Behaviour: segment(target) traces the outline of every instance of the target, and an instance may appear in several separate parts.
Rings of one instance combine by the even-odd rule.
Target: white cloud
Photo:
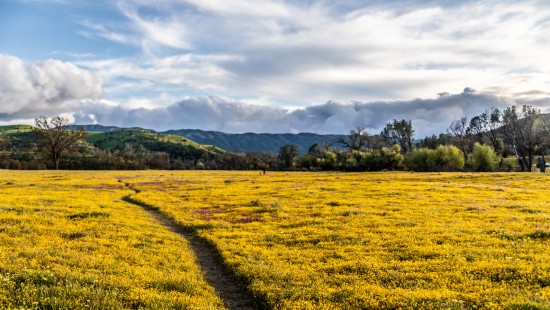
[[[160,2],[125,0],[118,5],[130,25],[125,33],[132,33],[144,53],[140,56],[80,63],[107,76],[107,86],[119,78],[142,79],[152,83],[151,89],[168,84],[195,90],[205,95],[215,93],[233,97],[266,98],[275,101],[302,102],[302,106],[332,99],[363,100],[388,100],[430,97],[443,89],[455,92],[460,91],[464,85],[471,85],[480,90],[503,89],[502,96],[544,90],[550,79],[550,61],[547,56],[550,45],[550,11],[548,3],[539,1],[468,1],[464,2],[442,1],[388,1],[381,4],[367,4],[363,1],[347,1],[336,4],[331,1],[261,1],[175,0]],[[104,25],[99,31],[104,37],[116,35]]]
[[[84,20],[80,24],[89,30],[83,31],[79,31],[80,34],[84,36],[89,38],[100,37],[107,40],[119,43],[137,45],[136,38],[135,38],[128,34],[122,33],[122,32],[109,29],[104,25],[90,22],[91,21]]]
[[[119,6],[122,12],[133,24],[134,31],[141,34],[141,45],[144,51],[148,54],[154,54],[156,50],[163,47],[167,47],[185,50],[191,48],[191,45],[187,38],[187,25],[185,22],[185,15],[163,16],[159,15],[154,17],[148,17],[141,16],[133,6],[120,2]]]
[[[37,117],[41,114],[56,114],[66,112],[73,112],[76,107],[80,105],[79,100],[89,98],[100,98],[102,94],[102,78],[97,74],[79,68],[72,64],[54,60],[50,60],[28,64],[24,63],[21,59],[11,56],[0,54],[0,101],[0,120],[6,120],[16,118],[20,119]]]

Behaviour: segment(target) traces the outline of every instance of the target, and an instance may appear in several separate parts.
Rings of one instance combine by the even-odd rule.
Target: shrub
[[[482,145],[478,143],[475,143],[473,150],[469,157],[469,163],[473,171],[480,171],[489,172],[496,171],[499,161],[499,157],[495,153],[493,149],[488,145]]]
[[[429,159],[430,162],[435,171],[460,171],[464,166],[464,155],[461,150],[454,146],[446,146],[440,145],[431,155]]]
[[[407,166],[410,170],[423,172],[430,171],[460,171],[464,166],[464,155],[456,146],[446,146],[440,145],[434,150],[426,148],[422,148],[414,150],[407,156],[406,161]]]
[[[401,153],[401,149],[399,145],[395,145],[389,148],[385,147],[367,151],[353,151],[346,154],[343,165],[344,169],[350,171],[371,171],[394,170],[399,170],[403,169],[404,156]]]
[[[406,156],[405,161],[407,168],[413,171],[424,172],[431,171],[432,167],[430,165],[430,158],[434,150],[426,148],[419,148],[421,149],[416,149],[411,152]]]

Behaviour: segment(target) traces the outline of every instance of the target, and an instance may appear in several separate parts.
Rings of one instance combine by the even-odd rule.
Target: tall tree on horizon
[[[280,147],[280,150],[278,158],[281,166],[285,169],[289,169],[294,167],[299,155],[298,148],[296,145],[285,145]]]
[[[351,130],[345,139],[339,139],[337,142],[346,148],[351,151],[356,151],[368,149],[371,143],[371,138],[365,128],[361,127],[357,127],[356,129]]]
[[[494,107],[490,107],[481,115],[484,119],[484,131],[486,136],[491,143],[494,149],[498,154],[502,154],[503,148],[503,142],[499,135],[499,129],[502,125],[502,114],[499,109]]]
[[[395,119],[391,122],[388,122],[385,127],[382,131],[380,135],[390,146],[397,144],[400,146],[403,153],[407,153],[412,151],[412,139],[414,135],[414,132],[411,121],[403,119],[399,121]]]
[[[86,134],[83,128],[76,130],[69,130],[70,121],[66,118],[60,116],[56,116],[50,119],[50,120],[42,115],[35,120],[35,126],[34,131],[37,135],[45,156],[49,157],[54,163],[56,170],[59,170],[59,165],[60,159],[68,150],[72,146],[78,141],[84,138]]]
[[[467,154],[469,154],[473,145],[472,140],[472,136],[470,132],[468,124],[469,124],[467,117],[463,117],[458,120],[453,121],[447,130],[447,132],[451,137],[452,144],[456,146],[463,152],[464,156],[464,160],[467,160]]]
[[[512,148],[517,157],[522,171],[526,172],[530,172],[533,165],[533,161],[535,154],[541,150],[548,142],[547,136],[549,125],[548,120],[540,116],[540,110],[531,106],[523,105],[520,111],[515,106],[509,107],[502,113],[502,128],[505,140]]]

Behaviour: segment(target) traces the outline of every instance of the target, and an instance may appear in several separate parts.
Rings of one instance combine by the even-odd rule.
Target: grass
[[[3,172],[0,183],[0,308],[221,308],[221,302],[203,279],[185,241],[157,224],[144,210],[120,200],[128,194],[133,200],[157,209],[208,240],[220,253],[229,269],[247,285],[257,301],[271,309],[407,309],[430,308],[472,309],[477,308],[550,309],[550,201],[548,176],[543,174],[498,173],[492,174],[445,173],[274,173],[210,171],[142,171],[133,172]]]

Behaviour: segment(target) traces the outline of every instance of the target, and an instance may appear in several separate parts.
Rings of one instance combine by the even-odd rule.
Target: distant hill
[[[310,133],[288,134],[247,133],[241,134],[228,134],[223,132],[184,129],[180,130],[170,130],[163,133],[179,135],[187,138],[202,144],[214,145],[228,151],[251,152],[264,152],[278,154],[280,146],[289,145],[297,145],[300,154],[305,154],[311,145],[318,143],[322,145],[326,143],[331,144],[336,148],[340,147],[336,144],[338,140],[345,137],[344,135],[322,135]]]
[[[202,145],[182,136],[158,133],[154,131],[150,130],[132,128],[128,129],[110,126],[93,125],[79,126],[73,125],[70,129],[76,129],[83,127],[88,133],[85,139],[84,147],[87,144],[92,145],[102,150],[124,150],[128,145],[137,151],[141,148],[154,152],[164,152],[170,154],[173,158],[192,159],[191,160],[209,158],[213,155],[223,154],[225,151],[215,146],[209,145]],[[35,132],[33,130],[34,127],[29,125],[11,125],[7,126],[0,126],[0,138],[5,137],[3,149],[8,150],[14,149],[26,151],[31,151],[37,148]]]
[[[76,130],[82,128],[86,131],[89,132],[107,132],[123,130],[134,129],[139,130],[145,128],[135,127],[125,128],[114,126],[106,126],[95,124],[91,124],[93,125],[71,125],[70,128]]]
[[[288,134],[250,133],[238,134],[231,134],[215,131],[207,131],[192,129],[183,129],[179,130],[171,130],[157,133],[162,134],[169,134],[181,136],[201,144],[215,146],[226,151],[249,152],[262,152],[278,154],[280,147],[284,145],[296,145],[301,155],[307,153],[310,146],[316,143],[323,144],[330,144],[335,148],[341,148],[336,141],[347,136],[343,135],[323,135],[310,133]],[[132,129],[139,130],[145,130],[141,128],[122,128],[114,126],[90,125],[73,125],[75,129],[82,127],[89,132],[108,132]]]
[[[131,146],[135,151],[142,147],[150,151],[160,152],[164,152],[169,154],[175,158],[180,157],[188,159],[203,158],[212,155],[223,154],[225,151],[217,147],[209,145],[202,145],[187,138],[176,135],[165,134],[161,134],[151,130],[139,129],[121,129],[101,132],[89,132],[85,140],[102,150],[124,150],[127,146]]]
[[[34,127],[30,125],[7,125],[3,126],[0,126],[0,141],[2,145],[2,151],[10,150],[21,149],[26,149],[36,147],[36,138],[33,129]]]
[[[0,131],[1,131],[7,134],[10,134],[18,132],[27,132],[32,131],[34,127],[30,125],[3,125],[5,126],[0,126]]]

